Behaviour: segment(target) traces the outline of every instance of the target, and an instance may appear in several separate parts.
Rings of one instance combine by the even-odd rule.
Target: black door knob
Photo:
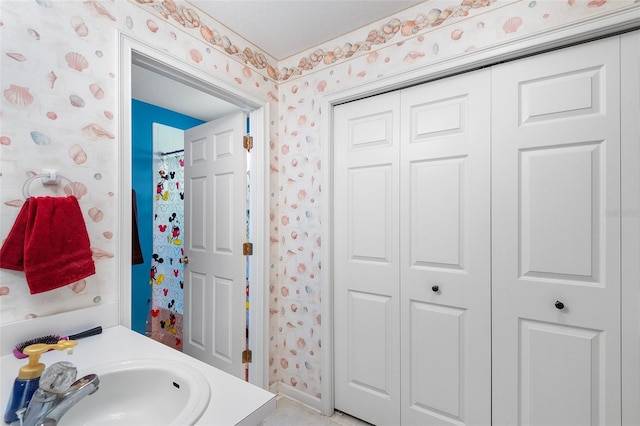
[[[555,303],[555,307],[559,310],[565,309],[564,308],[565,306],[563,302],[559,301],[556,301]]]
[[[437,285],[433,285],[432,287],[432,291],[437,293],[439,290],[439,286]]]

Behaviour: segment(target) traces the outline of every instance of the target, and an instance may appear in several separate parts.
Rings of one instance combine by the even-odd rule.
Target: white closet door
[[[488,425],[491,420],[491,371],[490,170],[490,71],[482,70],[426,84],[402,91],[401,182],[401,257],[402,425]]]
[[[631,426],[640,425],[640,349],[640,140],[640,31],[621,36],[621,54],[622,90],[626,95],[622,97],[622,115],[621,119],[622,141],[622,205],[620,214],[622,222],[622,342],[622,367],[623,371],[622,384],[622,424]]]
[[[374,424],[399,425],[400,372],[398,215],[399,207],[399,91],[338,106],[334,110],[334,264],[335,268],[334,291],[335,408]]]
[[[613,38],[532,57],[494,67],[492,76],[493,110],[492,180],[493,288],[493,425],[613,425],[621,422],[620,281],[620,217],[614,213],[620,209],[620,93],[619,38]]]

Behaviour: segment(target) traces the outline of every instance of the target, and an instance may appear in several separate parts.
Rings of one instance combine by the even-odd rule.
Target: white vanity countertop
[[[173,349],[121,326],[105,328],[102,334],[78,340],[72,356],[60,351],[51,351],[41,355],[41,361],[47,366],[58,361],[68,361],[74,363],[81,373],[89,373],[92,367],[127,360],[145,358],[164,359],[182,362],[200,371],[208,380],[211,391],[211,398],[208,407],[196,424],[205,426],[224,425],[257,425],[276,409],[276,396],[271,393]],[[4,413],[13,384],[20,367],[27,363],[27,359],[18,359],[10,354],[0,357],[0,401],[2,413]]]

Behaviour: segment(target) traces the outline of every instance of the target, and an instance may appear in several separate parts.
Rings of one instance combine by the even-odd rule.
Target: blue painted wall
[[[132,265],[132,329],[140,334],[145,334],[147,316],[151,307],[152,288],[149,284],[152,250],[153,205],[155,193],[156,179],[153,175],[153,133],[152,126],[154,122],[185,130],[203,123],[203,121],[133,99],[132,107],[132,188],[136,190],[139,234],[144,261],[142,264]]]

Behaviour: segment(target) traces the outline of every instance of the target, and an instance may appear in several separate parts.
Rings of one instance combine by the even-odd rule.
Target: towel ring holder
[[[71,195],[76,196],[73,183],[71,180],[61,175],[54,173],[49,174],[38,174],[34,175],[27,179],[23,185],[22,190],[23,195],[25,199],[30,198],[29,189],[31,185],[35,180],[39,179],[43,179],[43,185],[56,185],[60,184],[60,180],[64,180],[69,183],[69,187],[71,191]]]

